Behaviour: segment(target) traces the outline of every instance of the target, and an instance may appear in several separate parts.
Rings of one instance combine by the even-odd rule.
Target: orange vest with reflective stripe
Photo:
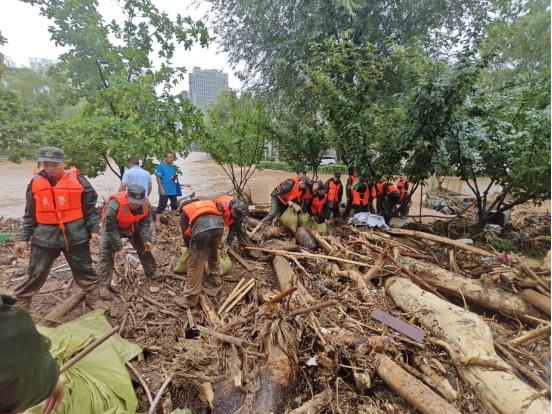
[[[397,182],[397,186],[400,190],[400,188],[405,188],[406,184],[406,180],[398,180]]]
[[[191,237],[191,230],[192,226],[196,219],[204,215],[213,215],[222,216],[222,213],[219,212],[214,202],[210,200],[199,200],[190,203],[186,205],[182,209],[188,220],[188,227],[185,232],[185,236]]]
[[[333,179],[329,179],[329,186],[327,195],[328,201],[333,202],[337,202],[339,197],[339,191],[341,190],[342,184],[339,180],[336,184]]]
[[[313,215],[318,215],[322,213],[323,209],[324,206],[329,196],[325,195],[321,200],[318,196],[313,196],[311,207],[311,211]]]
[[[230,204],[235,197],[228,195],[222,195],[215,199],[215,204],[217,208],[222,207],[223,211],[222,213],[222,217],[226,226],[229,227],[233,224],[234,220],[232,216],[231,211]]]
[[[81,219],[84,217],[82,206],[82,196],[84,188],[78,179],[79,170],[75,169],[71,169],[64,172],[64,173],[57,183],[52,187],[48,179],[36,173],[32,181],[32,191],[35,203],[35,219],[38,224],[59,225]]]
[[[147,199],[143,208],[143,213],[134,215],[128,204],[128,192],[122,192],[116,193],[110,196],[109,200],[115,199],[119,204],[118,212],[116,217],[117,221],[118,228],[122,230],[129,230],[134,231],[134,223],[140,222],[144,218],[148,216],[149,212],[149,207]],[[102,223],[104,222],[105,210],[107,207],[107,203],[102,214]]]
[[[364,193],[361,199],[361,194],[359,191],[351,189],[352,201],[352,205],[364,205],[362,206],[368,205],[369,197],[369,192],[368,187]],[[353,177],[352,179],[352,183],[351,185],[355,184],[358,180],[358,177]]]
[[[293,182],[293,186],[291,190],[285,194],[286,198],[290,201],[294,201],[302,198],[302,193],[299,187],[300,184],[299,184],[301,180],[298,178],[290,178]],[[283,181],[279,183],[276,187],[278,191],[280,187],[285,181],[289,181],[287,180],[283,180]],[[288,204],[282,198],[278,196],[278,199],[284,204]],[[308,193],[305,193],[306,197]],[[305,199],[304,196],[303,199]]]

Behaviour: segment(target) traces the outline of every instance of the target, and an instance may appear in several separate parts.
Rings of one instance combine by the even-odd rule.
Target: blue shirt
[[[149,172],[140,167],[135,165],[130,169],[126,169],[123,175],[122,179],[122,183],[127,186],[134,184],[142,186],[145,190],[147,195],[148,191],[148,188],[151,182],[151,177]]]
[[[170,165],[163,162],[158,165],[156,171],[156,176],[161,179],[161,183],[165,191],[165,195],[170,196],[174,195],[178,195],[178,192],[176,184],[176,177],[174,182],[171,178],[176,176],[176,170],[173,164]]]

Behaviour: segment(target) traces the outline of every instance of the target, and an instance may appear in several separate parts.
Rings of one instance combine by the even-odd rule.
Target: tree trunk
[[[526,301],[539,309],[544,312],[549,316],[550,316],[551,301],[550,297],[548,297],[534,290],[530,289],[524,289],[521,293],[521,297]]]
[[[426,276],[424,280],[431,285],[437,287],[439,291],[446,293],[482,307],[493,311],[497,313],[503,312],[509,316],[523,318],[524,320],[531,321],[526,315],[540,317],[539,313],[525,301],[517,295],[512,294],[492,284],[484,284],[476,279],[470,279],[428,263],[416,261],[409,266],[419,274]]]
[[[480,317],[475,314],[439,298],[431,293],[423,290],[408,279],[397,277],[393,277],[386,280],[385,285],[388,293],[397,305],[406,312],[416,312],[421,323],[436,336],[443,338],[460,350],[464,357],[482,359],[504,365],[504,361],[495,353],[492,334],[489,327]],[[550,401],[546,398],[538,395],[537,391],[519,379],[510,371],[499,371],[485,367],[468,365],[459,367],[459,372],[467,383],[471,385],[478,396],[491,413],[510,414],[538,414],[550,412]]]

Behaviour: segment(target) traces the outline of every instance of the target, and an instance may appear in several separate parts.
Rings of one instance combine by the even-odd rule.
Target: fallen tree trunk
[[[532,305],[536,307],[545,313],[550,317],[551,307],[551,299],[548,297],[534,290],[530,289],[524,289],[521,293],[521,297],[526,301]]]
[[[451,414],[462,414],[455,407],[442,398],[421,382],[398,365],[386,355],[381,354],[376,357],[377,373],[393,391],[400,395],[417,409],[424,414],[440,414],[444,413]]]
[[[292,300],[297,306],[312,305],[318,302],[299,281],[295,281],[296,277],[293,269],[286,258],[281,256],[275,256],[272,262],[281,290],[289,289],[292,286],[296,285],[298,289],[296,293],[292,298]]]
[[[445,244],[462,249],[469,252],[482,256],[486,257],[491,256],[495,256],[496,254],[490,252],[467,244],[459,241],[436,235],[419,231],[397,228],[391,228],[388,232],[394,235],[398,235],[413,236],[419,238],[433,241]]]
[[[480,317],[475,314],[439,298],[432,294],[421,289],[407,278],[392,277],[386,280],[385,285],[387,292],[397,305],[406,312],[416,312],[419,321],[436,336],[443,338],[460,350],[463,359],[478,359],[495,362],[501,365],[506,363],[495,353],[492,335],[489,327]],[[551,411],[550,402],[547,398],[538,395],[537,391],[519,379],[510,371],[502,371],[474,365],[459,365],[458,369],[460,374],[467,383],[471,385],[478,396],[491,413],[510,414],[539,414]]]
[[[518,296],[510,293],[494,285],[481,283],[478,279],[470,279],[428,263],[416,261],[411,264],[411,268],[420,274],[425,276],[424,280],[442,292],[449,294],[497,313],[502,312],[510,316],[521,318],[528,320],[525,315],[535,316],[539,317],[539,313],[526,302]]]

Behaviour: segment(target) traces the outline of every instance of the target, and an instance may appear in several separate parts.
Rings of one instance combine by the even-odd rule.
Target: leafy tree
[[[250,195],[246,193],[246,185],[256,170],[256,166],[262,159],[266,144],[272,135],[271,121],[262,102],[248,93],[239,96],[233,91],[228,91],[221,94],[216,102],[209,109],[206,129],[206,133],[200,141],[203,149],[219,164],[232,183],[233,188],[237,195],[251,201]]]
[[[52,70],[52,74],[68,85],[64,98],[69,105],[84,102],[82,113],[69,120],[49,125],[44,135],[48,137],[57,136],[56,142],[66,150],[70,158],[89,175],[96,175],[108,167],[118,176],[122,176],[128,155],[138,156],[147,164],[160,157],[163,152],[169,150],[181,155],[186,155],[192,138],[202,133],[202,119],[200,113],[179,98],[171,95],[171,90],[183,79],[185,69],[170,66],[176,46],[188,49],[198,40],[204,46],[208,39],[207,31],[202,22],[178,15],[174,21],[165,13],[158,10],[151,0],[126,0],[120,5],[126,20],[105,22],[98,10],[98,0],[22,0],[40,8],[40,13],[53,21],[49,29],[53,41],[58,45],[68,47],[68,51],[60,56],[60,63]],[[85,137],[84,148],[73,145],[78,137]],[[154,65],[151,58],[155,52],[161,62],[159,66]]]

